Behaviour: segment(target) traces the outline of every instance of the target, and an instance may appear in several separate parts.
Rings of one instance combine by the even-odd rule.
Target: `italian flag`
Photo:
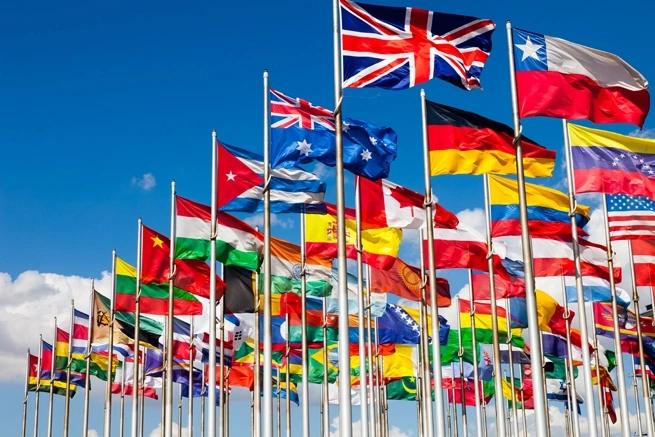
[[[226,213],[217,212],[217,238],[216,243],[217,261],[227,265],[237,266],[253,270],[259,267],[263,245],[263,236],[248,224]],[[175,255],[176,259],[186,259],[207,260],[210,255],[211,207],[177,196],[176,201],[176,246]]]
[[[294,292],[299,294],[301,290],[301,263],[300,246],[294,244],[284,240],[271,238],[271,269],[272,293],[279,293]],[[307,295],[321,297],[330,295],[332,289],[331,280],[332,263],[331,259],[312,256],[305,259],[306,289]],[[263,276],[260,275],[260,282]]]
[[[116,262],[116,296],[115,311],[135,312],[136,306],[135,292],[136,290],[136,269],[125,261],[117,257]],[[140,309],[143,314],[167,315],[168,311],[169,284],[165,284],[141,284],[140,301]],[[202,304],[190,293],[174,287],[174,313],[178,315],[202,315]]]

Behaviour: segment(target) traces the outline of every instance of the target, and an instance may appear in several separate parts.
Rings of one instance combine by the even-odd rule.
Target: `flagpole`
[[[111,437],[111,416],[112,394],[111,390],[113,381],[113,360],[114,316],[114,308],[116,281],[115,269],[116,259],[116,250],[112,250],[112,258],[111,295],[109,326],[108,351],[108,372],[107,381],[105,387],[103,437]],[[95,299],[93,291],[92,293],[93,299],[91,304],[89,316],[89,329],[91,335],[94,326],[96,322],[92,322],[95,317]],[[87,353],[92,352],[88,348]]]
[[[141,263],[142,239],[142,221],[140,217],[137,221],[138,234],[137,232],[137,259],[135,289],[135,316],[134,339],[134,363],[132,399],[131,426],[131,433],[132,437],[139,437],[138,427],[139,423],[139,397],[138,393],[139,389],[139,384],[140,332],[140,285]]]
[[[23,403],[22,416],[22,427],[21,436],[26,437],[27,425],[28,398],[29,383],[30,363],[30,350],[28,347],[27,352],[27,361],[25,381],[25,386]]]
[[[271,323],[272,319],[271,296],[271,256],[270,239],[271,235],[270,192],[268,188],[270,177],[270,112],[269,89],[269,76],[268,71],[263,71],[263,113],[264,117],[263,142],[264,174],[265,188],[263,194],[263,202],[264,216],[263,220],[264,236],[264,249],[262,270],[264,277],[264,295],[263,362],[263,426],[263,437],[272,437],[273,416],[272,397],[272,340]]]
[[[277,371],[276,389],[277,393],[276,395],[277,401],[277,407],[276,411],[277,415],[277,437],[282,437],[281,426],[281,397],[280,384],[281,376],[280,369],[278,366]]]
[[[653,423],[653,414],[652,405],[650,401],[650,390],[648,380],[645,376],[646,368],[646,364],[645,359],[639,302],[639,298],[636,281],[634,265],[634,256],[632,250],[631,240],[628,240],[629,262],[633,292],[633,302],[635,309],[635,316],[639,357],[642,374],[641,373],[642,388],[646,418],[647,431],[649,436],[655,435],[655,426]]]
[[[225,379],[225,329],[224,325],[225,317],[225,290],[219,306],[219,316],[218,314],[220,345],[219,350],[220,362],[219,379],[220,377],[219,386],[219,395],[220,403],[219,407],[220,411],[220,426],[219,435],[222,437],[226,437],[225,422],[225,392],[226,388]],[[224,277],[224,264],[221,264],[221,277]]]
[[[180,384],[178,384],[179,389],[178,402],[178,415],[177,434],[178,436],[182,436],[182,409],[183,405],[182,394],[182,389]]]
[[[607,253],[609,276],[611,295],[611,301],[613,320],[615,351],[617,359],[616,366],[616,371],[618,387],[621,429],[621,433],[622,437],[629,437],[630,433],[629,414],[627,400],[627,393],[625,385],[622,351],[617,304],[616,295],[616,285],[614,275],[614,254],[610,237],[608,219],[606,207],[606,197],[603,193],[602,200],[602,208],[604,220],[607,246]]]
[[[260,362],[260,313],[261,309],[260,288],[260,274],[255,270],[255,282],[254,286],[255,292],[255,300],[254,327],[254,351],[253,370],[254,374],[253,383],[253,437],[261,437],[261,385]],[[255,226],[256,231],[259,232],[259,227]]]
[[[342,102],[343,98],[340,29],[340,0],[333,0],[333,41],[334,55],[335,133],[336,179],[337,228],[338,254],[338,328],[338,357],[339,373],[338,377],[339,405],[339,432],[341,437],[352,437],[352,417],[350,370],[348,307],[347,276],[346,243],[345,198],[342,129]]]
[[[593,341],[594,347],[594,352],[595,368],[596,374],[598,378],[598,387],[597,389],[599,397],[599,407],[601,415],[602,422],[601,431],[601,437],[607,437],[609,433],[605,426],[605,421],[606,417],[605,413],[603,391],[600,376],[600,372],[599,353],[597,336],[594,328],[592,330]],[[592,327],[595,327],[595,316],[593,311],[591,311],[591,321]]]
[[[205,404],[205,397],[204,393],[206,389],[205,388],[205,377],[206,365],[203,365],[202,374],[202,380],[200,398],[200,419],[201,437],[205,437],[205,409],[206,411]]]
[[[190,335],[189,354],[189,372],[188,376],[189,380],[188,397],[188,432],[189,436],[193,436],[193,418],[194,408],[193,383],[194,357],[195,353],[193,341],[194,335],[194,318],[195,317],[191,316],[190,321],[189,331]]]
[[[483,176],[483,184],[486,221],[486,234],[488,251],[487,260],[489,275],[489,280],[492,320],[492,338],[494,375],[495,389],[496,393],[502,393],[502,369],[500,359],[500,345],[498,333],[497,308],[497,299],[495,285],[493,251],[492,229],[491,218],[489,183],[489,176],[485,173]],[[498,435],[507,435],[506,427],[504,402],[496,402],[496,421],[498,428]]]
[[[569,375],[569,380],[567,381],[572,400],[570,407],[572,419],[573,431],[573,435],[576,437],[580,437],[580,429],[579,418],[577,412],[577,389],[575,383],[574,369],[572,361],[573,357],[572,352],[572,348],[570,332],[572,319],[568,304],[568,298],[566,292],[566,287],[565,278],[563,275],[561,278],[564,306],[565,306],[564,317],[566,329],[566,338],[568,359],[566,365]],[[588,400],[593,403],[593,397]],[[585,346],[588,347],[588,342]],[[575,406],[575,412],[573,409]]]
[[[636,374],[636,370],[634,358],[631,359],[632,363],[633,375],[633,389],[635,401],[637,421],[637,426],[638,436],[643,436],[643,432],[641,420],[640,395],[639,397],[638,385],[636,379],[637,378]],[[642,369],[642,380],[643,378],[643,367]]]
[[[323,437],[329,437],[330,431],[329,397],[328,360],[327,324],[327,316],[326,312],[327,308],[327,298],[323,296],[322,315],[323,325],[322,329],[323,337],[323,347],[322,351],[323,365],[323,379],[322,383],[323,387],[322,394],[322,433]]]
[[[54,339],[52,346],[50,376],[49,400],[48,413],[48,429],[47,433],[48,437],[52,437],[53,414],[54,398],[54,390],[55,380],[54,376],[55,368],[56,343],[57,323],[57,318],[55,315],[54,320],[54,334],[55,332]]]
[[[309,391],[308,368],[308,351],[307,328],[307,323],[306,310],[307,306],[306,297],[306,262],[305,239],[305,216],[303,211],[300,216],[300,238],[301,242],[300,246],[301,268],[301,330],[302,336],[301,340],[302,366],[302,390],[303,394],[302,401],[302,433],[303,437],[309,437],[310,433],[309,408]]]
[[[216,326],[216,305],[217,301],[215,276],[216,272],[217,207],[216,203],[217,187],[217,138],[216,131],[212,129],[211,149],[212,160],[211,167],[211,224],[210,247],[210,282],[209,325],[209,361],[208,384],[208,422],[207,427],[209,436],[216,437]]]
[[[420,290],[421,294],[420,299],[420,318],[421,332],[428,333],[428,335],[421,335],[421,369],[423,376],[422,380],[423,386],[423,397],[422,404],[425,427],[424,431],[427,436],[434,435],[431,404],[432,400],[432,396],[430,372],[428,346],[429,329],[427,319],[426,279],[425,278],[424,251],[419,249],[420,275],[421,281]],[[419,248],[423,240],[423,230],[419,228]]]
[[[454,364],[452,361],[450,364],[451,369],[451,373],[453,381],[451,390],[452,396],[452,402],[449,403],[449,410],[452,404],[452,410],[454,437],[459,437],[459,431],[458,433],[459,424],[457,419],[456,394],[455,373]]]
[[[125,404],[125,382],[126,362],[124,357],[122,363],[121,388],[120,396],[119,427],[119,437],[124,437],[124,426]]]
[[[39,407],[41,380],[42,355],[43,351],[43,336],[41,333],[39,336],[39,353],[37,371],[36,389],[35,392],[36,396],[35,403],[35,407],[33,437],[38,437],[39,425]]]
[[[370,287],[367,287],[366,294],[366,324],[367,346],[367,354],[369,362],[368,383],[370,393],[369,406],[369,435],[376,435],[377,420],[375,414],[376,405],[374,393],[375,389],[375,382],[374,369],[376,369],[376,364],[373,359],[373,340],[371,324],[372,324],[371,301],[371,291]],[[367,284],[371,284],[371,270],[370,266],[366,266],[366,273],[367,277],[366,280]]]
[[[175,206],[176,190],[176,183],[174,179],[170,184],[171,189],[170,208],[170,234],[169,257],[168,288],[168,302],[166,322],[165,357],[164,409],[164,423],[163,425],[165,437],[172,437],[172,410],[173,398],[172,363],[173,356],[172,349],[174,307],[174,288],[175,264],[175,244],[176,210]]]
[[[434,380],[436,433],[439,436],[445,436],[444,406],[442,382],[441,355],[439,337],[438,302],[436,291],[434,237],[433,206],[434,200],[432,196],[431,179],[431,166],[428,145],[428,139],[426,113],[426,100],[425,91],[421,89],[420,94],[421,102],[422,130],[424,173],[425,197],[424,201],[426,220],[426,234],[428,241],[428,281],[430,290],[431,312],[431,325],[433,336],[438,340],[432,342],[433,362],[433,376]]]
[[[84,396],[82,433],[83,437],[87,437],[89,428],[89,410],[90,388],[90,371],[91,349],[91,310],[89,316],[89,328],[87,334],[86,354],[85,383]],[[68,364],[69,372],[70,373],[73,330],[74,306],[71,318],[71,327],[69,347],[69,360]],[[92,278],[90,293],[90,309],[93,310],[94,300],[95,280]],[[108,369],[108,375],[111,375],[111,366]],[[68,430],[66,429],[66,436]]]
[[[473,290],[472,277],[471,269],[468,269],[468,279],[470,298],[470,303],[469,314],[471,326],[472,336],[473,369],[474,377],[475,408],[476,410],[476,433],[478,437],[483,437],[482,419],[479,378],[478,369],[478,359],[476,345],[476,332],[475,309],[475,298]],[[504,416],[501,421],[504,422]]]
[[[521,144],[521,124],[518,109],[518,97],[516,85],[512,29],[511,22],[507,21],[506,25],[512,102],[514,131],[514,143],[516,150],[517,180],[518,184],[519,206],[521,229],[521,236],[526,292],[526,308],[528,323],[531,354],[531,364],[533,369],[541,369],[542,350],[540,340],[540,335],[536,303],[532,250],[529,236],[526,189],[525,188],[523,154]],[[543,373],[537,370],[533,375],[534,407],[536,419],[536,431],[537,437],[545,437],[549,436],[546,397]],[[590,436],[595,437],[595,433]]]
[[[514,374],[513,349],[512,341],[513,339],[513,334],[511,328],[511,313],[510,306],[506,304],[507,318],[506,320],[507,324],[507,345],[509,354],[509,363],[510,385],[512,392],[512,402],[513,430],[515,436],[518,437],[519,433],[518,424],[518,415],[516,403],[517,399],[516,398]]]
[[[64,422],[64,437],[68,437],[69,431],[70,396],[71,367],[72,354],[71,353],[74,323],[73,325],[74,317],[74,301],[75,300],[71,299],[71,311],[69,335],[67,358],[66,373],[66,384],[65,399]]]
[[[142,392],[138,399],[139,399],[139,437],[143,437],[144,419],[144,413],[145,397]],[[140,367],[139,372],[143,378],[144,383],[145,381],[145,367],[144,363],[145,359],[145,355],[146,351],[144,346],[144,360],[142,360]],[[142,390],[145,388],[145,384],[142,385]]]
[[[286,318],[286,340],[285,355],[286,361],[285,384],[286,391],[285,406],[285,425],[286,437],[291,437],[291,426],[290,421],[291,417],[290,394],[290,361],[290,345],[289,341],[290,335],[290,319],[287,311]]]
[[[463,354],[464,352],[462,339],[461,320],[461,307],[460,298],[457,296],[457,312],[458,316],[456,317],[458,329],[458,355],[459,361],[460,383],[462,414],[462,428],[464,437],[468,437],[468,427],[467,408],[465,398],[464,373],[464,367]],[[456,405],[456,400],[454,397],[453,401]]]

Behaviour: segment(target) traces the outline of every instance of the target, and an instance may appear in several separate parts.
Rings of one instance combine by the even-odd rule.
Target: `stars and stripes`
[[[624,194],[618,194],[616,195],[607,195],[606,200],[610,238],[613,240],[637,239],[647,237],[655,237],[655,201],[646,197],[640,196],[632,196]]]

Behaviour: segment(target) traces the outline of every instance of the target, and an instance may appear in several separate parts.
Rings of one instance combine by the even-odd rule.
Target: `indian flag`
[[[300,246],[280,239],[271,238],[271,267],[272,293],[279,293],[292,292],[300,293],[302,276]],[[332,290],[331,279],[332,261],[318,256],[306,257],[305,264],[306,292],[310,296],[329,296]]]
[[[217,260],[223,264],[237,266],[253,270],[258,268],[263,245],[263,236],[253,228],[244,222],[226,213],[217,212],[217,238],[216,242]],[[176,201],[176,228],[175,255],[176,259],[185,259],[208,260],[210,253],[211,215],[211,207],[177,196]]]

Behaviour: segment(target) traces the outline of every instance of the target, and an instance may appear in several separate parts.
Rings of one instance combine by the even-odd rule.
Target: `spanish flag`
[[[514,135],[513,129],[506,125],[470,112],[428,101],[426,112],[431,171],[431,175],[452,174],[483,174],[487,173],[504,174],[516,174],[515,148],[513,143]],[[526,137],[521,137],[525,177],[551,177],[554,169],[556,152],[543,147]]]
[[[308,257],[315,256],[325,258],[337,258],[337,227],[336,206],[328,204],[326,214],[309,214],[305,215],[307,233],[306,234],[306,253]],[[374,268],[386,270],[392,267],[397,257],[402,237],[402,230],[395,228],[362,229],[362,254],[364,262]],[[354,216],[349,210],[346,215],[346,226],[347,256],[352,259],[356,258],[357,253],[355,245],[356,241],[356,224]]]

